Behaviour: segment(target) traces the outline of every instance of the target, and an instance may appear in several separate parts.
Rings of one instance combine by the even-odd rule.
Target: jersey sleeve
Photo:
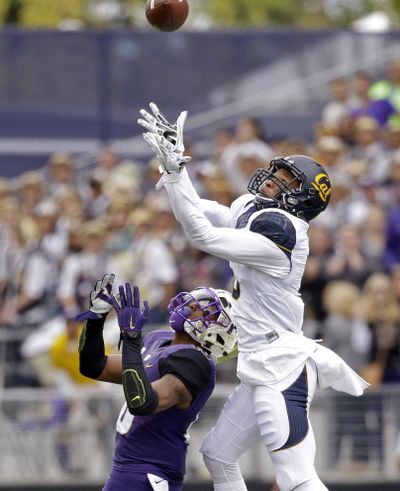
[[[195,397],[208,386],[212,373],[211,363],[204,354],[198,350],[189,348],[179,350],[160,360],[158,366],[161,377],[167,374],[171,374],[181,380],[193,396]]]
[[[181,224],[192,246],[208,253],[226,260],[250,266],[276,277],[284,277],[290,272],[290,261],[280,248],[269,239],[261,234],[245,229],[237,229],[229,227],[214,227],[204,214],[187,184],[186,178],[180,178],[176,181],[170,183],[167,176],[164,180],[164,184],[167,191],[172,209],[176,218]]]

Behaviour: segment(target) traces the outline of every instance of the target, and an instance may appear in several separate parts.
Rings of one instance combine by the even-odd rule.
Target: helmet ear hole
[[[303,201],[303,208],[306,209],[311,208],[313,206],[311,201],[310,200],[307,200]]]
[[[223,307],[225,308],[229,306],[229,302],[228,301],[224,296],[220,296],[219,299]]]
[[[217,334],[216,339],[218,343],[222,346],[226,345],[225,344],[225,341],[221,335],[219,334]]]

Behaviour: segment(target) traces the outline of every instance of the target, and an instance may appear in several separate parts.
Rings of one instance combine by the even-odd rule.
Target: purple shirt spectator
[[[388,215],[386,233],[386,246],[384,256],[384,263],[387,269],[391,271],[396,264],[400,264],[400,205],[398,205],[389,211]]]

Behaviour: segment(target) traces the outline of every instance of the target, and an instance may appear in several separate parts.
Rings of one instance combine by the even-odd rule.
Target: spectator
[[[48,161],[48,171],[49,177],[48,188],[52,197],[57,198],[64,189],[70,187],[75,187],[75,180],[76,164],[70,153],[56,153],[51,155]]]
[[[372,84],[372,80],[371,76],[367,73],[363,71],[358,71],[353,75],[352,79],[353,93],[350,99],[351,101],[351,105],[353,109],[360,109],[365,107],[369,104],[371,100],[369,95],[369,91]]]
[[[351,283],[341,280],[328,283],[322,294],[324,308],[328,314],[324,321],[323,328],[323,340],[325,345],[336,352],[340,356],[353,368],[358,371],[365,362],[364,353],[360,351],[355,341],[356,337],[353,327],[353,314],[354,306],[359,299],[360,295],[360,291],[358,287]]]
[[[101,218],[105,214],[109,201],[109,197],[104,193],[103,186],[103,179],[100,174],[98,176],[94,171],[89,177],[85,185],[81,186],[81,193],[87,218],[90,220],[94,219],[95,220]]]
[[[384,269],[383,256],[385,248],[386,213],[383,207],[376,204],[369,207],[369,209],[365,219],[361,227],[362,247],[367,259],[369,271],[374,272],[382,271]]]
[[[21,230],[20,214],[17,201],[12,198],[5,198],[0,203],[0,300],[0,324],[8,324],[14,315],[11,299],[17,295],[22,266],[23,265],[26,252],[24,249],[26,243]]]
[[[29,241],[37,239],[37,232],[36,221],[34,215],[34,211],[44,197],[47,187],[44,177],[38,172],[32,171],[23,174],[17,184],[17,195],[19,204],[19,208],[21,225],[21,229],[25,239]]]
[[[322,294],[328,282],[327,267],[328,262],[333,254],[333,239],[331,231],[326,227],[317,223],[313,223],[310,227],[309,232],[309,247],[310,251],[302,282],[301,292],[306,306],[306,315],[308,324],[311,318],[318,323],[324,320],[326,314],[322,299]],[[318,331],[320,331],[320,325],[313,327],[317,331],[313,333],[313,338],[317,336]]]
[[[264,140],[259,122],[254,119],[248,118],[239,120],[236,125],[232,142],[227,146],[221,156],[220,162],[226,178],[229,182],[235,192],[243,193],[246,188],[247,182],[244,182],[244,176],[238,183],[234,176],[241,175],[240,166],[240,159],[244,156],[251,155],[264,162],[269,161],[272,156],[272,150]]]
[[[350,107],[349,96],[349,84],[346,78],[338,78],[330,82],[330,102],[326,104],[322,111],[321,118],[323,124],[333,127],[338,127],[340,122],[349,112]]]
[[[372,384],[400,382],[400,358],[398,348],[400,341],[400,306],[398,303],[392,287],[391,278],[387,275],[383,273],[374,273],[368,279],[365,284],[360,302],[357,311],[359,322],[364,322],[366,327],[370,333],[370,350],[369,348],[367,363],[362,370],[363,376]]]
[[[47,189],[46,182],[43,176],[37,171],[30,171],[22,174],[17,183],[17,193],[21,208],[24,213],[31,213],[34,209],[44,197]]]
[[[390,121],[385,128],[385,133],[383,134],[384,138],[384,142],[387,148],[387,151],[391,153],[398,151],[400,151],[400,121]]]
[[[99,221],[88,221],[81,226],[80,233],[80,238],[81,250],[66,257],[61,270],[58,283],[57,295],[63,309],[67,311],[79,311],[83,309],[84,304],[99,273],[104,274],[108,269],[108,264],[109,258],[104,249],[104,245],[107,239],[107,230],[105,224]]]
[[[386,206],[390,208],[394,203],[400,203],[400,149],[394,153],[392,157],[389,165],[388,176],[382,186],[382,192],[383,198],[382,200]]]
[[[125,254],[120,254],[110,269],[115,271],[119,277],[126,281],[133,280],[127,272],[134,271],[137,278],[141,279],[141,291],[148,300],[150,307],[149,325],[162,323],[166,320],[165,310],[169,300],[176,292],[177,272],[176,262],[171,249],[163,240],[162,232],[154,228],[156,217],[156,212],[147,208],[137,208],[131,213],[130,220],[134,229],[133,239],[129,249]]]
[[[395,109],[389,101],[385,100],[379,100],[377,101],[371,101],[366,107],[352,111],[351,114],[352,118],[356,119],[363,117],[369,117],[373,119],[378,123],[380,127],[384,127],[389,120],[390,117],[396,113]]]
[[[336,352],[356,370],[360,370],[365,364],[370,340],[370,336],[367,328],[356,321],[354,307],[360,299],[360,289],[353,284],[342,280],[329,282],[323,292],[323,303],[328,314],[324,322],[324,327],[322,337],[325,345]],[[363,465],[367,456],[369,440],[364,437],[369,432],[365,426],[365,415],[366,407],[365,400],[357,401],[355,406],[351,405],[352,410],[344,412],[343,408],[352,403],[345,394],[335,394],[330,400],[329,407],[330,413],[329,422],[333,427],[331,431],[332,437],[329,447],[330,460],[335,463],[340,462],[343,445],[351,443],[351,466],[356,462]]]
[[[237,196],[232,190],[232,189],[228,182],[225,178],[216,176],[208,179],[207,176],[204,176],[203,182],[205,198],[218,202],[226,206],[229,206]]]
[[[341,279],[346,280],[358,286],[362,286],[368,275],[369,269],[367,258],[362,248],[362,244],[359,230],[352,225],[342,224],[337,231],[337,236],[335,242],[335,252],[329,260],[327,264],[326,271],[331,279]]]
[[[118,166],[120,162],[119,154],[112,148],[106,146],[101,148],[96,157],[95,162],[95,169],[92,175],[93,179],[94,179],[101,183],[106,181],[110,175]]]
[[[316,143],[316,154],[315,156],[316,160],[321,162],[329,171],[334,172],[335,168],[340,165],[341,159],[346,147],[342,142],[337,136],[321,136]]]
[[[125,200],[123,196],[122,196],[111,201],[107,208],[106,216],[106,220],[108,228],[108,235],[107,242],[105,247],[110,255],[117,255],[121,253],[125,253],[130,247],[132,241],[133,229],[132,225],[129,221],[129,219],[131,208],[131,203]]]
[[[364,220],[367,212],[367,207],[365,203],[355,199],[357,197],[354,194],[355,187],[349,178],[344,173],[332,176],[332,195],[329,207],[321,217],[317,217],[315,222],[324,225],[333,231],[337,229],[340,225],[345,223],[357,226]]]
[[[400,264],[393,266],[391,273],[392,285],[392,286],[394,294],[399,305],[400,305]]]
[[[281,150],[282,151],[281,155],[306,155],[310,153],[310,149],[308,143],[304,139],[297,137],[292,138],[287,138],[283,143],[282,141]]]
[[[374,100],[388,100],[394,107],[400,113],[400,59],[395,59],[390,62],[388,69],[387,75],[387,79],[383,79],[378,81],[373,84],[369,92],[370,98]]]
[[[226,177],[235,196],[239,196],[245,190],[250,178],[257,169],[265,166],[266,158],[265,148],[259,145],[259,143],[249,143],[247,144],[242,144],[235,156],[235,168]]]
[[[131,206],[139,202],[142,196],[140,187],[141,183],[141,177],[137,165],[129,161],[127,161],[122,163],[115,169],[111,172],[107,180],[107,185],[104,191],[109,202],[115,199],[119,199],[123,196],[124,201],[130,203]]]
[[[64,244],[63,238],[53,234],[57,211],[53,202],[43,202],[36,209],[37,228],[39,233],[38,239],[27,244],[16,287],[14,294],[6,301],[1,313],[1,322],[19,327],[24,327],[28,326],[36,328],[48,318],[55,314],[57,306],[54,296],[54,290],[56,285],[58,253],[63,250]]]
[[[349,149],[344,156],[344,161],[347,162],[357,160],[365,161],[368,167],[367,176],[372,178],[381,183],[386,179],[388,168],[388,159],[383,145],[380,139],[379,127],[377,122],[371,117],[363,116],[358,119],[355,123],[355,146]]]
[[[231,130],[227,128],[221,128],[215,132],[213,137],[214,143],[214,147],[211,153],[211,160],[214,162],[219,163],[222,155],[227,147],[231,144],[233,139],[233,135]]]
[[[351,98],[352,106],[351,116],[355,119],[364,116],[369,116],[376,120],[380,126],[384,126],[390,118],[396,111],[391,102],[385,98],[380,100],[375,100],[370,98],[371,79],[369,75],[364,72],[357,72],[354,76],[353,80],[355,95]]]
[[[384,262],[386,267],[388,271],[391,271],[395,265],[400,264],[400,204],[389,210],[387,220],[386,239],[386,243],[384,255]]]
[[[79,226],[84,222],[86,217],[83,202],[80,195],[76,189],[68,187],[61,191],[57,199],[57,204],[59,212],[59,217],[57,224],[58,228],[66,233]]]
[[[0,205],[3,200],[12,197],[13,192],[11,180],[10,182],[7,178],[0,177]]]

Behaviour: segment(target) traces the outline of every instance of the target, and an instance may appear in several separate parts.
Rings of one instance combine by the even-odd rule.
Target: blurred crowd
[[[228,263],[194,249],[188,243],[170,210],[164,190],[156,191],[154,187],[159,178],[157,159],[144,162],[123,159],[112,147],[103,147],[90,167],[78,167],[73,155],[61,153],[53,154],[42,171],[24,173],[15,183],[0,178],[0,335],[11,340],[4,355],[5,367],[2,386],[61,386],[91,384],[77,372],[77,341],[81,327],[74,319],[76,314],[87,308],[89,294],[95,282],[105,273],[115,272],[117,284],[129,281],[139,284],[144,298],[150,302],[151,312],[148,330],[166,324],[166,304],[177,292],[204,285],[231,290],[232,276]],[[304,331],[311,337],[320,338],[373,384],[400,382],[400,59],[391,61],[383,80],[375,80],[372,75],[362,72],[330,82],[330,96],[314,129],[314,139],[268,137],[257,119],[239,119],[234,128],[221,129],[215,133],[210,154],[204,159],[196,156],[196,142],[186,141],[187,152],[192,158],[188,171],[201,197],[228,205],[245,191],[250,175],[276,155],[305,154],[312,156],[326,167],[333,183],[332,199],[328,209],[310,224],[310,254],[301,291],[306,305]],[[115,319],[111,316],[106,325],[106,340],[109,351],[115,350],[119,335]],[[232,365],[223,372],[226,379],[234,381]]]

